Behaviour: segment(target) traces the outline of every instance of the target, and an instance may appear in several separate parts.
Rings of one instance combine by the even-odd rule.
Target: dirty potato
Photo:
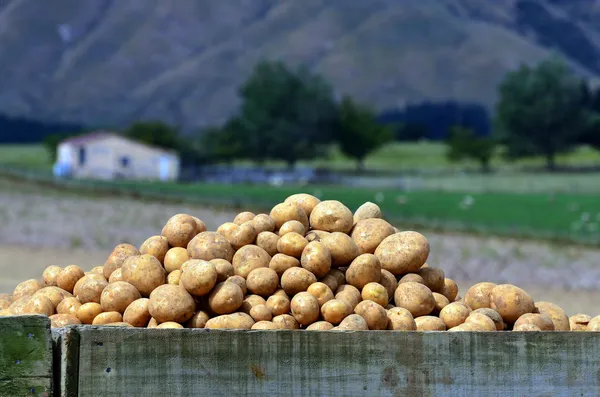
[[[110,311],[108,312],[104,312],[100,313],[96,316],[94,318],[92,322],[92,325],[104,325],[112,323],[122,322],[122,315],[120,312],[114,311]]]
[[[141,255],[145,254],[154,256],[158,261],[162,264],[167,253],[170,248],[169,243],[166,237],[157,235],[148,238],[144,241],[140,247],[139,251]]]
[[[277,325],[278,325],[280,329],[284,329],[295,330],[300,329],[300,326],[298,322],[292,315],[286,314],[282,314],[277,316],[273,317],[272,322]]]
[[[236,224],[231,222],[229,222],[222,225],[218,228],[217,232],[225,237],[229,242],[234,249],[237,250],[247,245],[252,244],[256,241],[257,233],[251,223],[245,223],[241,225]]]
[[[134,301],[142,297],[139,291],[131,283],[120,281],[115,283],[107,285],[101,293],[100,301],[103,311],[108,312],[114,311],[122,314],[129,305]]]
[[[217,282],[222,282],[226,280],[235,274],[233,266],[231,263],[223,259],[214,259],[210,261],[214,265],[217,272]]]
[[[234,270],[234,274],[246,278],[252,270],[259,268],[268,268],[272,257],[263,249],[255,245],[246,245],[237,251],[233,257],[232,262]]]
[[[569,318],[570,328],[571,331],[586,331],[589,323],[592,319],[592,317],[588,315],[580,313],[579,313],[575,315],[574,315]]]
[[[209,329],[251,329],[255,322],[250,315],[243,313],[235,313],[217,316],[212,318],[207,321],[204,328]]]
[[[166,272],[170,273],[176,270],[180,270],[182,264],[190,259],[186,248],[182,247],[173,247],[167,251],[164,260],[164,267]]]
[[[305,230],[309,230],[309,224],[308,217],[305,211],[299,206],[290,202],[283,202],[273,207],[269,215],[274,221],[276,230],[280,229],[283,224],[288,221],[293,220],[299,221],[304,226]]]
[[[230,282],[235,284],[239,286],[243,292],[244,296],[246,295],[248,291],[247,290],[246,279],[238,275],[236,275],[229,277],[226,281],[226,282]]]
[[[69,265],[62,269],[57,278],[57,286],[62,289],[70,293],[72,293],[75,285],[79,279],[85,276],[84,271],[81,267],[74,265]]]
[[[140,255],[140,251],[134,246],[130,244],[118,244],[113,250],[109,256],[107,260],[103,266],[103,274],[107,281],[109,280],[111,275],[116,269],[120,268],[123,262],[128,256],[135,255]]]
[[[334,295],[331,289],[325,284],[321,282],[317,282],[312,284],[308,287],[307,292],[311,294],[316,298],[318,302],[320,307],[325,303],[330,300],[334,299]]]
[[[247,289],[254,294],[264,296],[268,296],[276,290],[279,284],[279,278],[274,269],[266,267],[264,268],[258,268],[251,271],[248,275],[246,282]]]
[[[189,258],[209,261],[213,259],[224,259],[230,262],[232,261],[234,253],[234,249],[225,237],[216,232],[205,231],[195,236],[189,243],[187,247]]]
[[[300,267],[300,260],[294,257],[285,254],[277,253],[271,259],[269,263],[269,268],[275,271],[280,278],[287,269],[294,267]]]
[[[119,281],[124,281],[122,274],[122,268],[119,268],[112,272],[108,281],[109,283],[113,283]]]
[[[550,302],[544,301],[535,302],[535,307],[539,313],[549,315],[553,321],[554,325],[556,331],[569,331],[570,329],[569,319],[564,310],[557,305]]]
[[[210,309],[216,314],[220,315],[233,313],[242,305],[244,297],[243,291],[237,284],[229,282],[223,282],[216,285],[211,292],[208,299]]]
[[[298,323],[305,326],[312,324],[318,320],[320,313],[320,306],[318,300],[313,295],[308,292],[300,292],[294,296],[291,301],[291,313]]]
[[[193,259],[186,262],[187,265],[181,276],[180,281],[181,286],[189,293],[195,296],[202,296],[208,294],[216,284],[217,280],[217,273],[214,264],[205,260]]]
[[[496,325],[492,319],[484,314],[477,312],[471,312],[465,321],[465,323],[472,323],[477,325],[480,330],[485,331],[491,332],[492,331],[496,331]]]
[[[259,305],[265,305],[266,307],[266,300],[262,297],[261,296],[252,294],[253,295],[248,295],[244,297],[242,304],[240,307],[240,311],[249,314],[252,308]]]
[[[326,321],[318,321],[314,323],[313,323],[306,328],[306,331],[324,331],[331,330],[334,326],[330,323]]]
[[[361,316],[357,314],[350,314],[342,320],[337,327],[333,329],[341,331],[348,330],[368,330],[369,328],[367,323],[365,319]]]
[[[447,329],[452,328],[464,323],[467,318],[471,313],[471,310],[465,305],[458,303],[454,302],[447,305],[441,310],[439,314],[439,318],[443,321]]]
[[[82,324],[92,324],[94,318],[98,315],[103,312],[101,305],[95,302],[89,302],[83,304],[78,308],[77,312],[77,316],[79,320],[80,320]]]
[[[60,302],[56,307],[56,314],[66,314],[76,316],[77,312],[79,308],[82,304],[77,298],[73,297],[67,297]]]
[[[482,308],[472,311],[475,313],[480,313],[485,315],[489,317],[494,323],[496,327],[496,330],[501,331],[505,329],[505,325],[504,321],[498,312],[492,309],[488,308]]]
[[[359,251],[353,239],[346,234],[339,232],[332,232],[320,241],[330,253],[332,260],[332,266],[340,267],[349,266],[354,259],[359,256]]]
[[[358,247],[360,254],[368,253],[373,254],[382,241],[389,236],[395,233],[393,228],[389,223],[382,219],[374,218],[359,220],[353,227],[350,235]]]
[[[300,222],[296,220],[292,220],[284,223],[280,228],[278,233],[280,237],[285,235],[286,234],[292,232],[294,232],[302,236],[304,236],[306,232],[304,225]]]
[[[298,258],[300,258],[304,249],[308,243],[305,238],[301,235],[295,232],[290,232],[280,237],[277,243],[277,248],[278,252],[287,255]]]
[[[453,302],[456,298],[458,294],[458,287],[455,281],[451,279],[445,277],[444,282],[444,286],[442,292],[443,295],[451,302]]]
[[[321,313],[324,320],[334,325],[340,324],[343,320],[343,319],[352,314],[354,308],[344,300],[340,299],[332,299],[323,304],[321,308]]]
[[[80,320],[73,314],[64,313],[62,314],[55,314],[50,316],[49,318],[51,322],[51,328],[60,328],[65,327],[71,325],[77,325],[82,324]]]
[[[396,307],[394,307],[387,310],[388,324],[388,330],[407,331],[413,331],[417,329],[416,324],[412,315],[407,309]]]
[[[161,231],[161,235],[165,237],[171,247],[178,247],[187,248],[188,244],[197,233],[197,224],[195,218],[187,214],[176,214],[169,219]]]
[[[421,268],[417,270],[416,274],[420,275],[423,279],[426,286],[433,292],[442,293],[445,283],[445,275],[443,270],[438,268],[430,267],[426,268]]]
[[[375,254],[379,260],[383,269],[387,270],[397,276],[418,271],[428,258],[430,249],[429,243],[423,235],[414,231],[404,231],[387,236],[379,245],[375,251]]]
[[[464,297],[464,302],[473,310],[481,308],[491,308],[491,302],[490,293],[495,286],[496,288],[496,284],[489,282],[481,282],[472,286],[467,292]]]
[[[291,300],[287,296],[277,295],[273,295],[268,298],[266,302],[266,306],[271,309],[272,315],[276,316],[289,313],[290,311]]]
[[[373,282],[375,283],[379,283],[382,274],[381,270],[381,266],[376,256],[372,254],[361,254],[352,261],[345,274],[346,282],[361,290],[366,285]]]
[[[304,193],[297,193],[299,194],[294,194],[288,197],[284,201],[284,203],[288,203],[293,204],[305,211],[306,216],[310,216],[312,212],[316,205],[320,203],[320,200],[316,197],[312,195]]]
[[[185,289],[178,286],[165,284],[156,288],[150,295],[148,309],[151,316],[159,323],[170,321],[181,323],[188,321],[194,314],[196,305],[194,299]]]
[[[312,273],[318,278],[323,277],[331,270],[331,264],[332,260],[329,252],[322,243],[314,241],[307,244],[301,254],[301,266]]]
[[[234,218],[233,223],[240,225],[244,224],[246,222],[252,221],[256,216],[255,214],[249,211],[245,211],[240,213]]]
[[[277,244],[280,237],[276,234],[272,232],[268,231],[263,232],[259,233],[256,239],[256,245],[266,251],[270,256],[274,256],[278,253]]]
[[[44,287],[44,285],[39,280],[35,279],[29,279],[18,284],[13,291],[12,295],[14,301],[26,296],[31,296]]]
[[[380,208],[377,204],[370,202],[366,202],[357,209],[353,215],[353,220],[354,224],[358,223],[361,220],[376,218],[382,218],[382,212]]]
[[[273,219],[269,215],[265,214],[258,214],[252,219],[251,223],[255,230],[258,235],[263,232],[273,232],[275,229],[275,223]]]
[[[150,300],[147,298],[139,298],[128,305],[123,314],[123,321],[135,327],[147,327],[150,320],[151,316],[148,309]]]
[[[143,297],[148,297],[151,292],[158,286],[165,284],[166,280],[166,273],[162,265],[157,258],[148,254],[143,254],[138,256],[131,256],[125,259],[121,268],[123,280],[132,285],[140,292]],[[195,227],[195,223],[192,225]]]
[[[52,266],[49,266],[43,271],[42,278],[43,281],[46,286],[57,286],[57,278],[62,269],[61,267],[54,265],[50,265]]]
[[[434,315],[439,315],[440,311],[446,306],[450,303],[447,298],[443,295],[439,293],[433,292],[433,296],[435,301],[435,305],[434,309],[432,313]]]
[[[369,300],[374,302],[382,306],[382,307],[388,304],[389,300],[388,294],[386,289],[381,284],[374,282],[366,284],[363,288],[361,292],[361,297],[363,301]]]
[[[514,323],[513,328],[518,327],[522,324],[531,324],[535,325],[543,331],[555,331],[554,324],[550,316],[546,314],[529,313],[525,313],[518,318]]]
[[[533,299],[522,289],[513,285],[507,284],[502,284],[494,287],[490,292],[490,307],[498,312],[502,317],[505,322],[514,323],[518,318],[524,314],[533,312],[535,308]]]
[[[380,305],[370,300],[364,300],[357,304],[354,310],[354,313],[359,315],[365,319],[370,330],[386,330],[388,326],[388,319],[386,310]]]
[[[417,331],[445,331],[446,327],[445,323],[439,318],[434,316],[421,316],[414,319]]]
[[[411,282],[406,282],[408,283],[399,284],[395,292],[394,297],[395,305],[406,309],[410,311],[414,318],[428,315],[435,309],[435,300],[431,291],[428,287],[419,283]]]
[[[314,274],[303,268],[299,267],[294,267],[285,271],[281,277],[281,286],[284,291],[289,295],[293,295],[297,293],[307,291],[310,285],[317,282],[317,279]]]
[[[253,320],[257,322],[262,321],[271,321],[273,316],[272,317],[272,312],[270,308],[268,308],[265,304],[261,304],[255,306],[251,308],[249,313]]]
[[[310,224],[313,229],[330,232],[339,232],[347,234],[351,231],[353,224],[353,214],[344,204],[336,200],[326,200],[318,203],[313,209],[310,215]]]
[[[395,291],[398,285],[398,283],[394,275],[390,272],[384,269],[381,270],[381,275],[380,280],[377,282],[382,285],[386,288],[389,297],[395,296],[394,295]]]
[[[186,327],[191,328],[204,328],[206,323],[210,318],[209,314],[206,312],[201,310],[197,312],[186,322]]]

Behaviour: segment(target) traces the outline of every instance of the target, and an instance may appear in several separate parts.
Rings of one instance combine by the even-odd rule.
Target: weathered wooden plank
[[[52,329],[53,348],[54,362],[55,366],[54,371],[54,388],[55,396],[66,397],[76,397],[78,394],[78,378],[79,356],[79,333],[72,327]]]
[[[30,316],[20,316],[0,317],[0,396],[53,396],[52,383],[52,371],[53,367],[51,334],[50,329],[50,321],[47,316],[34,315]]]
[[[79,396],[115,396],[119,395],[170,396],[185,395],[208,396],[463,396],[475,395],[496,396],[600,396],[600,333],[459,333],[368,331],[343,332],[257,331],[132,329],[87,327],[76,327],[80,333]]]

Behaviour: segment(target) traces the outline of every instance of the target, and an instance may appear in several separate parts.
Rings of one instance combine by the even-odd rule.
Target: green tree
[[[497,105],[495,122],[501,139],[506,146],[508,156],[514,158],[537,154],[542,154],[546,159],[547,169],[555,170],[555,155],[570,150],[577,142],[587,122],[586,115],[581,104],[583,94],[579,80],[570,73],[565,64],[557,58],[553,57],[533,67],[521,66],[518,70],[509,72],[499,86],[499,101]]]
[[[136,122],[129,126],[123,133],[125,137],[150,145],[173,150],[181,150],[183,146],[181,138],[177,129],[161,121],[146,121],[142,122]]]
[[[248,154],[247,150],[248,146],[248,136],[244,133],[243,126],[239,118],[235,117],[229,120],[225,125],[220,127],[214,126],[208,127],[202,130],[201,141],[202,154],[205,159],[212,162],[220,162],[231,163],[238,159],[252,159]]]
[[[281,62],[265,62],[257,64],[252,74],[239,91],[242,101],[241,113],[237,126],[246,136],[243,142],[250,157],[259,162],[267,158],[285,161],[291,168],[300,159],[312,159],[318,155],[320,146],[331,142],[335,115],[335,106],[331,87],[318,75],[312,73],[303,67],[293,70]]]
[[[43,144],[45,148],[48,153],[50,158],[53,163],[57,161],[57,148],[60,143],[64,140],[74,136],[77,134],[63,133],[60,134],[51,134],[46,136],[43,140]]]
[[[363,105],[356,103],[351,97],[345,96],[339,106],[338,119],[336,123],[336,139],[343,153],[357,161],[357,170],[364,170],[364,160],[367,155],[393,139],[393,132],[392,127],[378,123],[372,110]]]
[[[487,136],[477,136],[471,129],[459,126],[455,126],[450,129],[446,143],[448,144],[447,156],[449,160],[454,162],[466,159],[472,159],[479,162],[483,172],[489,172],[490,168],[490,161],[496,148],[496,142],[494,138]]]
[[[594,90],[591,91],[586,81],[582,80],[581,87],[582,85],[582,96],[583,106],[587,115],[587,123],[580,138],[579,143],[588,145],[600,151],[600,86]]]

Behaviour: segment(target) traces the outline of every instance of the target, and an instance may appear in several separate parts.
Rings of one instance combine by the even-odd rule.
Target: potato
[[[43,272],[42,277],[43,281],[46,286],[57,286],[57,278],[62,269],[61,267],[55,265],[51,265],[46,268]]]
[[[331,269],[328,274],[329,275],[333,276],[337,281],[338,286],[334,289],[331,290],[334,291],[334,292],[343,285],[346,284],[345,272],[343,272],[339,269]]]
[[[417,331],[445,331],[446,329],[445,323],[439,318],[434,316],[421,316],[414,319]]]
[[[181,276],[183,272],[180,270],[175,270],[167,275],[167,284],[176,285],[180,285],[180,282]]]
[[[372,282],[367,284],[363,287],[361,293],[361,297],[363,301],[369,300],[374,302],[382,306],[382,307],[388,304],[389,300],[388,294],[386,289],[379,283]]]
[[[269,215],[265,214],[258,214],[250,221],[255,230],[259,236],[262,232],[273,232],[275,229],[275,223],[273,219]]]
[[[231,222],[229,222],[220,226],[217,230],[218,233],[224,236],[235,250],[238,250],[244,246],[251,244],[253,244],[257,236],[257,233],[251,223],[245,223],[241,225],[236,224]]]
[[[150,294],[148,309],[151,316],[159,323],[170,321],[180,323],[184,323],[192,317],[195,311],[195,302],[193,298],[185,289],[178,286],[166,284],[158,287]]]
[[[369,328],[367,323],[365,319],[361,316],[357,314],[350,314],[342,320],[339,324],[335,329],[340,331],[347,330],[368,330]]]
[[[180,270],[182,264],[190,259],[187,249],[183,247],[173,247],[166,252],[164,259],[164,267],[167,273],[170,273],[176,270]]]
[[[353,224],[353,216],[351,211],[342,203],[336,200],[326,200],[318,203],[311,212],[310,217],[310,224],[313,229],[326,231],[329,232],[339,232],[348,234],[352,228]]]
[[[120,268],[123,262],[128,256],[135,255],[140,255],[140,252],[137,248],[130,244],[118,244],[113,250],[109,256],[103,267],[103,274],[106,280],[109,280],[111,275],[116,269]]]
[[[539,313],[549,315],[553,321],[554,325],[556,331],[570,331],[570,326],[569,319],[563,309],[556,305],[552,303],[544,301],[535,302],[535,307]]]
[[[140,247],[139,251],[141,255],[145,255],[145,254],[154,256],[158,261],[162,264],[166,255],[170,248],[168,240],[165,236],[160,236],[156,235],[158,236],[153,236],[145,240]]]
[[[143,254],[138,256],[130,256],[124,261],[121,268],[122,272],[123,280],[133,285],[141,293],[143,297],[148,297],[151,292],[158,286],[165,284],[166,280],[166,271],[156,257],[147,254]]]
[[[123,322],[122,321],[122,315],[120,312],[114,311],[109,311],[107,312],[100,313],[96,316],[95,316],[92,322],[92,325],[105,325],[111,323]]]
[[[300,260],[294,257],[285,254],[277,253],[271,259],[269,263],[269,268],[275,271],[280,278],[287,269],[294,267],[300,267]]]
[[[289,313],[291,309],[291,303],[290,299],[286,296],[277,295],[273,295],[268,298],[266,302],[266,306],[271,309],[272,315],[276,316]]]
[[[491,308],[491,302],[490,293],[492,289],[496,287],[496,284],[489,282],[481,282],[472,286],[467,292],[464,297],[464,302],[473,310],[481,308]]]
[[[300,222],[296,220],[291,220],[284,223],[279,230],[278,233],[280,237],[283,236],[288,233],[293,232],[298,234],[302,236],[304,236],[306,232],[304,225]]]
[[[414,231],[404,231],[387,236],[379,245],[375,251],[375,254],[378,258],[383,269],[387,270],[397,276],[418,271],[428,258],[430,249],[429,243],[423,235]]]
[[[15,315],[19,315],[23,314],[23,309],[26,304],[31,300],[32,296],[24,296],[12,302],[10,306],[9,306],[7,310],[11,311]]]
[[[294,194],[288,197],[284,201],[284,203],[294,204],[295,205],[303,210],[307,216],[310,216],[312,212],[316,205],[320,203],[320,200],[316,197],[312,195],[304,193],[297,193],[299,194]]]
[[[292,220],[298,221],[304,226],[305,230],[309,230],[309,224],[308,217],[305,211],[299,206],[295,204],[288,202],[286,202],[275,205],[270,212],[270,216],[275,223],[275,229],[277,230],[281,228],[285,222]]]
[[[354,313],[359,315],[365,319],[370,330],[386,330],[388,326],[388,319],[386,310],[380,305],[370,300],[364,300],[358,304],[354,309]]]
[[[587,331],[594,332],[600,331],[600,316],[596,316],[589,321],[586,328]]]
[[[75,315],[66,313],[56,314],[49,316],[51,323],[51,328],[60,328],[65,327],[71,325],[77,325],[82,324],[81,322]]]
[[[33,296],[38,295],[43,295],[50,299],[55,307],[59,305],[62,300],[68,297],[73,297],[72,294],[62,289],[57,287],[52,286],[50,287],[45,287],[35,292]]]
[[[331,270],[331,264],[332,260],[329,252],[322,243],[314,241],[307,244],[303,250],[301,256],[301,266],[312,273],[318,278],[323,277]]]
[[[79,320],[80,320],[82,324],[92,324],[95,317],[101,313],[102,313],[102,308],[99,303],[91,302],[82,304],[77,311],[77,316]]]
[[[279,325],[275,324],[270,321],[258,321],[250,328],[253,330],[274,330],[281,329]]]
[[[266,251],[270,256],[274,256],[278,253],[277,244],[280,237],[276,234],[272,232],[268,231],[263,232],[259,233],[256,239],[256,245]]]
[[[215,266],[210,261],[195,259],[193,259],[186,262],[187,266],[183,272],[180,279],[180,285],[189,293],[195,296],[202,296],[208,294],[216,284],[217,280],[217,274]],[[156,319],[161,322],[159,318]]]
[[[249,313],[253,320],[257,322],[262,321],[266,321],[270,322],[272,319],[272,313],[271,309],[264,304],[260,304],[255,306],[251,308]]]
[[[207,321],[204,328],[209,329],[251,329],[255,322],[250,315],[243,313],[235,313],[217,316],[212,318]]]
[[[46,296],[37,294],[32,296],[26,296],[19,299],[24,299],[23,303],[18,314],[36,314],[45,315],[49,317],[55,313],[55,307],[50,299]],[[11,306],[8,308],[12,310]],[[14,309],[15,313],[18,311]]]
[[[425,281],[422,276],[416,273],[408,273],[401,277],[398,281],[399,284],[407,282],[416,282],[425,285]]]
[[[317,241],[321,242],[320,241],[327,236],[331,234],[328,232],[317,230],[312,230],[307,233],[306,233],[305,237],[308,242]]]
[[[103,275],[104,270],[104,266],[102,265],[100,266],[96,266],[91,269],[91,273],[100,274],[98,275]]]
[[[293,295],[297,293],[307,291],[308,287],[314,283],[318,281],[314,274],[303,268],[293,267],[284,272],[281,278],[281,286],[284,291],[289,295]]]
[[[196,224],[196,235],[200,233],[204,232],[207,230],[206,226],[204,222],[198,218],[194,216],[192,216]]]
[[[366,202],[360,206],[355,212],[353,216],[353,223],[355,224],[362,220],[369,219],[378,218],[382,218],[382,212],[378,205],[371,202]]]
[[[261,305],[265,305],[266,307],[266,300],[262,297],[258,295],[248,295],[244,297],[241,307],[240,305],[240,310],[246,314],[250,314],[251,309],[256,306]]]
[[[210,318],[209,314],[207,312],[200,310],[194,314],[186,324],[187,328],[204,328],[206,323]]]
[[[465,323],[472,323],[477,324],[479,328],[483,331],[497,331],[496,325],[492,319],[484,314],[477,312],[473,312],[466,318]]]
[[[234,219],[233,222],[234,223],[238,225],[241,225],[246,222],[252,221],[255,217],[256,216],[254,213],[247,211],[239,213]]]
[[[109,283],[113,283],[119,281],[124,281],[122,274],[122,268],[119,268],[112,272],[108,281]]]
[[[150,320],[151,316],[148,309],[150,301],[149,298],[141,298],[132,302],[125,310],[123,314],[123,321],[135,327],[147,327]]]
[[[387,330],[408,331],[413,331],[417,329],[416,324],[412,315],[407,309],[396,307],[394,307],[387,310],[388,324]]]
[[[308,287],[307,292],[314,296],[318,302],[320,307],[325,303],[330,300],[334,299],[334,295],[331,289],[325,284],[321,282],[317,282],[312,284]]]
[[[435,300],[431,291],[427,286],[413,282],[406,282],[408,283],[399,284],[395,292],[394,297],[395,305],[406,309],[410,311],[414,318],[428,315],[435,309]]]
[[[360,255],[353,260],[348,268],[345,275],[347,283],[361,290],[366,285],[373,282],[375,283],[379,283],[381,276],[381,266],[376,256],[368,253]]]
[[[522,332],[527,331],[531,332],[531,331],[535,332],[536,331],[541,331],[541,329],[535,325],[533,324],[527,323],[523,323],[525,324],[521,324],[517,327],[512,329],[514,330],[512,331]]]
[[[332,260],[332,266],[341,267],[350,265],[355,258],[359,256],[358,248],[352,238],[346,234],[339,232],[333,232],[321,239],[321,242],[330,253]]]
[[[39,280],[35,279],[29,279],[18,284],[13,291],[12,297],[14,301],[26,296],[31,296],[38,291],[44,287],[44,286]]]
[[[142,297],[139,291],[131,283],[120,281],[115,283],[107,285],[101,293],[100,301],[103,311],[107,312],[114,311],[118,312],[122,314],[129,305],[134,301]]]
[[[229,282],[221,282],[214,287],[209,296],[208,301],[210,309],[217,315],[233,313],[235,311],[242,305],[244,297],[243,291],[237,284]]]
[[[444,282],[444,286],[442,290],[442,294],[451,302],[453,302],[456,298],[458,294],[458,287],[455,281],[451,279],[445,277]]]
[[[443,321],[447,329],[453,328],[459,325],[464,323],[468,316],[471,314],[471,310],[465,305],[458,303],[454,302],[447,305],[441,310],[439,314],[439,318]]]
[[[176,328],[180,329],[184,328],[181,324],[174,322],[165,322],[160,324],[155,328],[167,328],[171,329]]]
[[[390,272],[382,268],[381,273],[381,277],[378,283],[382,285],[386,288],[389,297],[395,296],[394,295],[395,291],[398,285],[398,283],[394,275]]]
[[[217,282],[222,282],[227,280],[227,279],[235,274],[234,271],[233,265],[229,262],[223,259],[214,259],[210,261],[214,265],[217,272]]]
[[[448,332],[476,332],[483,331],[483,329],[481,329],[479,324],[471,322],[472,323],[464,323],[455,327],[448,329]]]
[[[340,299],[333,299],[326,302],[321,308],[321,313],[324,320],[334,325],[340,324],[347,316],[351,315],[353,311],[353,307],[344,300]]]
[[[109,284],[103,276],[95,274],[91,274],[83,277],[77,281],[73,289],[73,293],[75,296],[82,304],[92,302],[100,303],[101,294],[105,287]],[[116,272],[116,271],[110,276],[112,277]]]
[[[306,328],[306,331],[324,331],[331,330],[334,326],[330,323],[326,321],[318,321],[314,323],[313,323]]]
[[[273,269],[267,267],[265,268],[258,268],[251,271],[248,275],[246,282],[247,289],[254,294],[265,296],[272,294],[278,287],[279,283],[279,278],[277,274]]]
[[[318,300],[313,295],[308,292],[300,292],[293,297],[290,304],[292,316],[297,320],[299,324],[306,326],[311,324],[317,321],[320,315],[320,306]]]
[[[300,326],[298,322],[292,315],[286,314],[282,314],[277,316],[273,317],[272,322],[277,325],[278,325],[280,329],[288,329],[293,330],[300,329]]]
[[[233,257],[232,263],[234,270],[234,274],[246,278],[251,271],[258,268],[264,268],[268,267],[272,257],[263,249],[255,245],[246,245],[238,250]]]
[[[187,247],[189,258],[208,261],[214,259],[224,259],[230,262],[232,261],[234,254],[234,249],[226,238],[218,233],[205,231],[195,236],[189,243]]]
[[[586,331],[589,323],[592,319],[592,317],[588,315],[580,313],[579,313],[575,315],[574,315],[569,318],[570,328],[571,331]]]
[[[321,281],[320,282],[326,285],[330,288],[332,292],[336,290],[339,286],[337,279],[333,276],[334,275],[329,274],[319,280]]]
[[[56,308],[56,314],[66,314],[76,316],[77,312],[79,308],[82,304],[77,298],[73,297],[67,297],[60,302]]]
[[[11,316],[17,315],[7,308],[4,309],[0,310],[0,317]]]
[[[350,235],[358,247],[360,255],[366,253],[373,254],[381,242],[387,237],[394,234],[394,229],[389,223],[382,219],[372,218],[358,221],[353,227]]]
[[[0,294],[0,310],[6,309],[11,305],[12,301],[12,297],[9,297],[8,294]]]
[[[148,324],[147,328],[156,328],[158,327],[158,323],[155,318],[151,318]]]
[[[360,292],[357,288],[347,284],[339,286],[335,293],[335,298],[344,300],[351,305],[352,309],[354,309],[358,303],[362,300],[362,296]]]
[[[305,238],[301,235],[294,232],[290,232],[280,237],[277,243],[277,248],[278,252],[287,255],[298,258],[300,258],[304,249],[308,243]]]
[[[480,313],[485,315],[489,317],[494,323],[496,327],[496,330],[501,331],[505,329],[505,324],[502,318],[498,312],[492,309],[488,308],[481,308],[474,311],[472,312],[476,313]]]
[[[554,331],[554,324],[550,316],[546,314],[526,313],[518,318],[514,323],[513,328],[518,327],[522,324],[534,324],[543,331]]]
[[[426,286],[433,292],[442,293],[444,286],[445,275],[442,269],[431,267],[421,268],[417,270],[416,274],[420,275],[423,279]]]
[[[535,308],[533,300],[525,291],[513,285],[505,284],[501,284],[493,288],[490,292],[490,307],[498,312],[502,317],[505,322],[513,323],[522,315],[526,313],[532,313]]]
[[[225,282],[229,282],[234,283],[240,287],[244,295],[244,297],[247,293],[247,291],[246,280],[242,277],[238,275],[237,275],[229,277]]]
[[[433,296],[435,301],[435,307],[432,313],[432,314],[437,315],[438,315],[443,308],[450,303],[447,298],[443,295],[435,292],[433,292]]]
[[[191,239],[197,235],[197,225],[196,221],[192,216],[185,214],[176,214],[169,219],[161,231],[161,235],[165,237],[171,247],[179,247],[186,248]]]

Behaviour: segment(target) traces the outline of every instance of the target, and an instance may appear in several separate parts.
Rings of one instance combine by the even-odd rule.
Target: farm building
[[[57,148],[57,161],[53,168],[55,176],[92,179],[133,179],[169,181],[179,179],[179,156],[174,152],[140,143],[111,132],[101,131],[67,139],[61,142]]]

